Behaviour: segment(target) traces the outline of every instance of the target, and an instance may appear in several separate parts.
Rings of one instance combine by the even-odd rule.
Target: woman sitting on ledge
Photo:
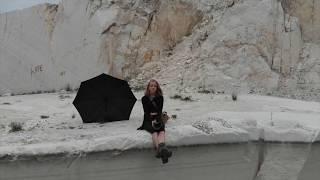
[[[163,106],[163,102],[164,100],[162,95],[162,91],[157,81],[153,79],[151,79],[148,84],[145,91],[145,95],[142,97],[142,101],[144,112],[144,117],[142,125],[137,129],[140,130],[145,130],[151,134],[155,150],[156,150],[156,157],[158,158],[162,158],[163,163],[164,163],[168,162],[168,158],[171,157],[172,153],[173,152],[169,151],[165,144],[165,123],[162,122],[161,117]]]

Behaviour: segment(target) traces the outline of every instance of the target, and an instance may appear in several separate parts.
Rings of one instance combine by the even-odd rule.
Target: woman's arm
[[[142,97],[142,98],[141,102],[142,101],[144,113],[150,114],[150,105],[149,107],[147,100],[149,100],[145,97],[147,96]]]
[[[163,96],[159,96],[158,110],[158,114],[161,114],[163,109],[163,104],[164,100]]]

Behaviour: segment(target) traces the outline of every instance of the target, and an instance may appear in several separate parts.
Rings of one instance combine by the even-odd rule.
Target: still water
[[[103,152],[68,156],[64,155],[45,156],[37,157],[21,157],[16,160],[9,158],[3,158],[0,162],[0,180],[11,180],[15,179],[22,180],[88,180],[109,180],[136,180],[147,179],[158,180],[162,179],[169,180],[188,179],[207,180],[319,180],[320,174],[320,144],[295,144],[265,143],[256,143],[208,145],[187,147],[172,147],[173,155],[168,164],[162,164],[161,160],[154,158],[154,153],[151,149],[139,150],[131,150],[123,152]]]

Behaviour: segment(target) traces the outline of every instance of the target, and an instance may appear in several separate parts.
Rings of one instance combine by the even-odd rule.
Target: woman
[[[168,162],[168,158],[171,157],[172,153],[166,148],[165,141],[165,125],[164,123],[160,123],[160,124],[157,122],[161,122],[161,117],[163,106],[163,100],[162,91],[157,81],[153,79],[151,79],[148,84],[145,91],[145,95],[142,97],[142,101],[144,112],[144,119],[142,125],[137,129],[140,130],[145,130],[151,134],[152,136],[153,143],[156,151],[156,157],[159,158],[161,157],[164,163]]]

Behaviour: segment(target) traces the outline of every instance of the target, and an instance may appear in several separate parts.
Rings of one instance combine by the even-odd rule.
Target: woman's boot
[[[168,149],[165,144],[166,143],[160,143],[159,146],[159,150],[160,156],[164,165],[166,163],[168,162],[168,157],[169,159],[172,155],[172,152],[168,150]]]

